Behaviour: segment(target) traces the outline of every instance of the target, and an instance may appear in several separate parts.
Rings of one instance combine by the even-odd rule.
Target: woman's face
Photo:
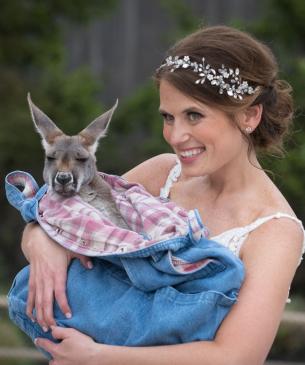
[[[165,139],[177,155],[182,165],[184,176],[202,176],[208,174],[212,174],[223,168],[227,168],[231,166],[235,166],[238,161],[244,161],[245,156],[247,160],[247,150],[248,146],[239,129],[228,117],[224,112],[220,110],[202,103],[182,93],[168,82],[163,79],[160,84],[160,112],[164,120],[163,134]]]

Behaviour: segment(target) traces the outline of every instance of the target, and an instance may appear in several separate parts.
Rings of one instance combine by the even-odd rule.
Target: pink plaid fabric
[[[167,247],[177,248],[186,244],[184,240],[207,238],[208,232],[202,223],[197,209],[187,212],[173,203],[150,195],[143,187],[137,184],[131,184],[117,176],[104,174],[100,174],[110,186],[113,197],[118,208],[129,229],[124,229],[115,225],[108,219],[106,214],[85,202],[77,195],[70,198],[64,198],[50,190],[46,194],[47,186],[40,188],[30,174],[20,171],[16,171],[9,174],[6,178],[6,191],[9,202],[20,211],[26,221],[37,220],[48,235],[60,244],[70,250],[88,256],[102,256],[131,253],[137,257],[145,257],[156,251],[144,250],[173,238],[169,246],[158,245],[157,250],[169,250]],[[175,269],[184,273],[189,273],[207,264],[211,260],[207,259],[196,262],[188,262],[174,256],[170,249],[168,257]]]
[[[16,171],[16,172],[9,174],[6,178],[9,183],[15,186],[19,186],[22,187],[22,193],[25,199],[28,198],[33,198],[37,192],[38,188],[38,186],[35,180],[28,174],[22,171]]]
[[[198,213],[194,210],[188,212],[170,202],[165,202],[158,198],[151,196],[142,186],[129,183],[117,176],[101,174],[111,187],[113,196],[120,212],[130,229],[124,229],[116,226],[101,212],[82,200],[78,195],[70,198],[64,198],[50,190],[41,200],[39,204],[39,222],[45,231],[60,244],[70,250],[89,256],[102,256],[117,253],[130,253],[150,246],[162,241],[181,236],[185,236],[190,230],[194,238],[207,237],[208,232],[201,222]]]

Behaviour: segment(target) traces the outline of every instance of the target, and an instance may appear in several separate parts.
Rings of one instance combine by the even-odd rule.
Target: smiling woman
[[[142,184],[149,193],[162,198],[167,203],[173,202],[187,210],[197,209],[208,230],[208,237],[242,260],[246,271],[246,276],[238,297],[238,301],[220,325],[213,339],[208,341],[198,338],[191,342],[167,345],[166,338],[155,346],[111,346],[94,342],[91,338],[75,330],[56,327],[51,328],[52,337],[62,341],[57,344],[45,339],[37,339],[36,344],[51,354],[56,365],[99,364],[166,365],[170,364],[211,365],[260,365],[264,363],[275,336],[289,292],[290,286],[304,249],[304,232],[302,224],[296,217],[288,202],[261,167],[256,155],[259,150],[271,151],[281,149],[283,139],[292,121],[293,111],[290,85],[278,78],[278,66],[270,49],[248,34],[230,27],[216,26],[201,29],[185,38],[172,47],[156,72],[155,79],[160,92],[160,112],[163,117],[165,139],[173,149],[174,154],[163,154],[144,162],[123,176],[129,182]],[[21,244],[31,266],[29,292],[36,310],[38,324],[46,329],[54,325],[53,310],[53,298],[58,302],[60,310],[64,313],[71,312],[65,293],[66,271],[72,255],[43,234],[40,228],[35,225],[28,225]],[[176,305],[180,308],[181,302],[175,301],[169,296],[166,315],[162,312],[153,319],[156,323],[174,318]],[[105,315],[101,307],[95,314],[97,319]],[[188,319],[195,314],[183,306]],[[110,330],[121,332],[121,327],[117,326]],[[159,265],[158,258],[154,256],[152,262]],[[98,290],[92,290],[92,295],[98,296]],[[130,312],[139,308],[139,301]],[[122,318],[122,325],[130,316]],[[137,274],[140,278],[142,274],[140,269]],[[81,297],[81,288],[77,295]]]
[[[293,109],[290,84],[277,78],[278,68],[275,58],[270,49],[248,34],[224,27],[211,27],[192,34],[179,42],[168,51],[168,55],[156,72],[155,79],[159,87],[161,79],[167,81],[182,93],[190,96],[194,99],[223,111],[233,120],[236,120],[236,113],[244,110],[253,105],[262,105],[262,122],[251,130],[251,137],[247,140],[258,149],[280,149],[285,135],[292,121]]]
[[[165,139],[172,147],[184,168],[184,176],[200,176],[211,173],[230,162],[235,156],[242,160],[245,156],[241,154],[241,150],[247,148],[248,144],[237,126],[226,113],[221,110],[202,103],[184,94],[177,89],[168,81],[162,80],[160,83],[160,99],[161,103],[160,108],[164,117],[164,125],[163,134]],[[262,110],[261,106],[253,106],[251,108],[251,122],[243,112],[236,113],[236,118],[241,123],[251,123],[257,125],[260,119]],[[246,114],[250,114],[249,109]]]

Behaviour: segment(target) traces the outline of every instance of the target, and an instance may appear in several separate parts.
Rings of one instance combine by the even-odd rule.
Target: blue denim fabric
[[[242,263],[231,251],[220,244],[205,238],[195,240],[190,229],[188,235],[159,242],[149,247],[130,253],[116,253],[93,259],[94,265],[92,270],[85,269],[78,260],[73,260],[68,270],[67,293],[73,316],[68,320],[60,311],[58,305],[54,303],[54,315],[58,325],[77,329],[101,343],[117,345],[140,346],[174,344],[202,340],[213,340],[220,324],[236,301],[239,290],[244,278],[244,268]],[[26,315],[26,304],[28,292],[29,267],[26,267],[17,274],[8,296],[10,319],[33,339],[37,337],[44,337],[55,341],[49,332],[45,334],[37,323],[33,323]],[[193,263],[208,258],[213,260],[203,267],[187,273],[182,273],[176,270],[171,261],[171,253],[178,259]],[[10,196],[14,204],[21,197],[14,190]],[[22,211],[24,216],[32,214],[32,209],[25,207]]]
[[[43,185],[40,189],[37,184],[33,177],[29,174],[25,172],[21,171],[14,171],[6,176],[5,180],[5,184],[6,196],[10,204],[20,211],[23,218],[26,222],[35,221],[37,220],[37,215],[38,205],[39,201],[47,191],[48,187],[47,185]],[[35,196],[30,198],[24,195],[24,191],[19,190],[17,187],[9,183],[8,179],[10,175],[16,174],[20,173],[27,177],[31,182],[35,188],[36,192]],[[22,186],[19,188],[23,188]]]
[[[189,245],[189,238],[185,238],[186,247],[175,252],[175,257],[212,257],[214,260],[200,270],[189,274],[174,273],[169,260],[168,250],[159,259],[151,257],[139,258],[113,257],[106,259],[94,259],[94,268],[90,270],[84,268],[78,260],[73,260],[68,270],[67,293],[73,314],[72,319],[66,319],[55,303],[54,310],[56,322],[61,326],[75,328],[87,334],[100,343],[133,346],[172,344],[201,340],[212,340],[220,324],[236,300],[244,275],[242,262],[220,244],[204,239]],[[25,314],[28,291],[29,266],[18,273],[8,296],[10,319],[33,339],[39,336],[52,339],[50,333],[43,333],[37,324],[33,323]],[[168,245],[177,243],[173,239]]]

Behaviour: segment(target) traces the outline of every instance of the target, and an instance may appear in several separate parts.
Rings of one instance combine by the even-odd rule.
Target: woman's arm
[[[214,341],[201,341],[192,343],[167,346],[145,347],[125,347],[97,344],[88,337],[73,329],[54,328],[53,333],[55,337],[63,341],[59,344],[55,344],[45,339],[38,339],[37,344],[52,354],[58,365],[86,364],[121,365],[183,365],[187,364],[194,365],[259,365],[263,364],[276,334],[288,294],[290,285],[299,261],[303,239],[303,233],[295,222],[285,219],[271,221],[263,225],[251,234],[243,250],[243,258],[246,269],[246,278],[239,295],[239,299],[223,322]]]
[[[92,268],[92,263],[90,258],[72,253],[59,245],[47,236],[37,223],[31,223],[26,226],[23,235],[21,245],[25,256],[30,264],[29,294],[27,304],[27,315],[34,320],[33,315],[33,310],[35,307],[37,314],[36,318],[41,327],[46,329],[50,326],[55,324],[53,316],[53,303],[54,297],[57,302],[62,312],[70,317],[71,312],[66,295],[66,286],[67,268],[72,258],[79,258],[85,267]],[[170,168],[174,165],[175,161],[174,155],[168,154],[163,154],[144,162],[124,175],[125,178],[132,182],[142,183],[151,193],[158,195],[160,188],[164,183]]]
[[[35,320],[33,316],[33,309],[36,308],[36,320],[45,331],[49,326],[55,324],[53,316],[53,300],[55,299],[63,313],[68,317],[72,315],[66,296],[66,283],[67,269],[70,262],[73,257],[79,258],[85,267],[90,268],[92,264],[90,264],[90,259],[83,256],[74,254],[59,245],[47,236],[37,223],[29,223],[26,227],[23,234],[21,245],[24,254],[30,264],[29,292],[28,297],[26,314],[33,320]]]

